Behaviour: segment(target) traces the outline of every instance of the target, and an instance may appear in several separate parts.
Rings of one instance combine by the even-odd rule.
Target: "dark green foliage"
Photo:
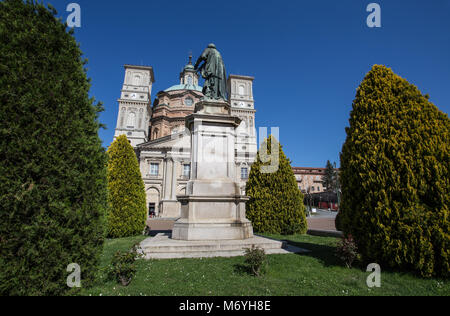
[[[108,197],[110,205],[110,211],[108,215],[108,236],[114,238],[128,237],[138,235],[144,233],[147,212],[145,188],[136,155],[126,136],[122,135],[117,138],[110,147],[108,151],[109,158],[108,163]]]
[[[335,226],[337,231],[341,231],[343,230],[342,225],[342,219],[341,212],[339,211],[335,219]]]
[[[115,279],[116,281],[124,286],[128,286],[131,282],[136,273],[137,269],[135,265],[136,260],[144,256],[138,252],[139,246],[135,245],[130,251],[126,252],[117,251],[114,255],[111,264],[111,269],[109,272],[109,279]]]
[[[449,176],[449,135],[450,121],[447,115],[438,110],[415,86],[393,73],[391,69],[376,65],[367,75],[358,89],[341,158],[342,208],[341,219],[344,232],[354,236],[363,259],[368,262],[376,262],[382,266],[415,271],[426,277],[435,276],[449,277],[450,234],[449,230],[450,181]]]
[[[261,275],[263,264],[265,263],[266,259],[266,255],[264,250],[255,246],[256,245],[252,245],[252,247],[247,249],[245,249],[245,263],[247,266],[252,275],[257,276],[257,277]]]
[[[323,184],[327,191],[334,191],[336,188],[337,173],[334,167],[329,160],[328,162],[327,160],[326,171],[325,169],[325,174],[322,178],[322,180]]]
[[[246,204],[247,216],[252,222],[254,230],[260,233],[293,234],[297,233],[302,234],[306,233],[307,229],[305,207],[303,203],[304,197],[299,189],[289,160],[283,152],[282,147],[276,139],[271,136],[263,143],[261,148],[268,148],[268,155],[272,150],[272,142],[274,142],[274,148],[279,148],[279,166],[275,171],[277,172],[266,173],[261,171],[262,166],[266,165],[261,160],[261,149],[258,153],[256,161],[252,166],[248,181],[246,187],[246,194],[250,197],[250,201]]]
[[[64,24],[42,5],[31,1],[7,0],[0,2],[0,212],[0,295],[63,295],[70,291],[65,282],[69,274],[66,270],[70,263],[80,264],[82,287],[92,284],[103,243],[103,220],[107,205],[106,184],[106,156],[98,135],[98,113],[102,110],[102,106],[89,97],[90,84],[87,78],[81,51],[71,33],[67,32]]]

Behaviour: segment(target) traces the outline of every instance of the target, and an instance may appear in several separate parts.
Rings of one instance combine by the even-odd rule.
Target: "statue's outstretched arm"
[[[200,64],[203,60],[203,56],[200,56],[197,61],[194,67],[196,71],[197,70],[200,68],[198,68]]]
[[[198,71],[198,68],[201,62],[204,61],[206,62],[208,59],[207,55],[208,51],[207,48],[198,59],[194,67],[196,71],[197,69]]]

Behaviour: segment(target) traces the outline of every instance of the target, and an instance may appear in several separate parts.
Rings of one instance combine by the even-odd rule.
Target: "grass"
[[[125,296],[282,296],[321,295],[343,296],[364,295],[450,295],[450,285],[448,281],[421,278],[405,273],[382,271],[382,287],[370,290],[366,285],[366,279],[369,274],[360,268],[347,269],[333,256],[337,239],[302,235],[290,236],[272,236],[267,237],[286,240],[295,245],[313,251],[309,254],[270,255],[267,260],[266,273],[258,278],[250,275],[243,270],[244,257],[201,259],[152,260],[141,260],[137,262],[138,271],[135,278],[128,287],[124,287],[113,281],[107,281],[105,271],[101,272],[97,284],[92,288],[83,290],[82,295]],[[127,250],[147,237],[140,236],[107,241],[101,261],[101,267],[106,270],[113,255],[117,250]]]

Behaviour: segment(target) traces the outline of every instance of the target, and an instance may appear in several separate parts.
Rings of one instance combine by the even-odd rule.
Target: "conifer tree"
[[[323,184],[327,191],[334,191],[336,188],[337,173],[334,167],[328,159],[326,167],[325,174],[322,178],[322,180]]]
[[[252,223],[255,231],[261,233],[268,233],[289,235],[290,234],[302,234],[306,233],[307,227],[303,193],[299,190],[295,176],[292,169],[290,161],[285,155],[279,142],[272,135],[262,143],[256,160],[252,167],[246,187],[246,193],[250,198],[246,205],[247,217]],[[267,148],[267,153],[270,157],[273,149],[279,147],[279,163],[278,168],[274,169],[275,172],[264,172],[264,167],[266,159],[261,159],[265,154],[264,148]]]
[[[367,262],[375,262],[383,266],[399,269],[416,271],[425,277],[436,276],[449,276],[449,260],[450,251],[449,218],[450,192],[449,171],[450,121],[447,114],[440,111],[414,86],[384,66],[375,65],[366,76],[360,86],[353,104],[347,136],[341,155],[342,211],[340,220],[345,233],[353,235],[363,258]]]
[[[0,2],[0,185],[0,295],[66,295],[70,289],[67,285],[68,266],[74,262],[81,267],[81,286],[86,287],[91,284],[95,276],[104,238],[104,216],[107,206],[106,181],[106,155],[98,135],[99,127],[98,114],[103,108],[88,96],[90,87],[80,49],[72,34],[62,22],[55,17],[56,11],[34,1],[6,0]]]
[[[108,163],[108,191],[110,210],[108,217],[108,237],[117,238],[135,236],[143,233],[146,223],[146,213],[147,213],[145,188],[136,155],[126,136],[122,135],[117,138],[110,147],[108,151],[109,158]]]

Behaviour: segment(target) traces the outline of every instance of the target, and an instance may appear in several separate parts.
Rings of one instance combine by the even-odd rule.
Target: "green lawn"
[[[333,238],[327,238],[301,235],[285,237],[279,236],[269,236],[273,238],[289,240],[293,244],[312,251],[309,255],[269,255],[266,274],[258,278],[249,275],[242,270],[243,257],[231,258],[158,260],[141,260],[137,261],[138,271],[132,283],[126,288],[112,281],[106,281],[104,272],[100,273],[100,279],[95,287],[83,290],[82,295],[127,295],[138,296],[142,295],[155,296],[161,295],[174,296],[230,296],[337,295],[450,295],[450,285],[448,281],[430,280],[422,279],[413,275],[393,272],[382,271],[382,287],[378,289],[369,289],[366,285],[366,278],[370,274],[359,268],[349,269],[342,266],[334,256],[334,246],[337,240]],[[101,262],[102,269],[107,267],[115,251],[130,249],[133,244],[142,241],[145,237],[144,236],[112,240],[107,240]]]

